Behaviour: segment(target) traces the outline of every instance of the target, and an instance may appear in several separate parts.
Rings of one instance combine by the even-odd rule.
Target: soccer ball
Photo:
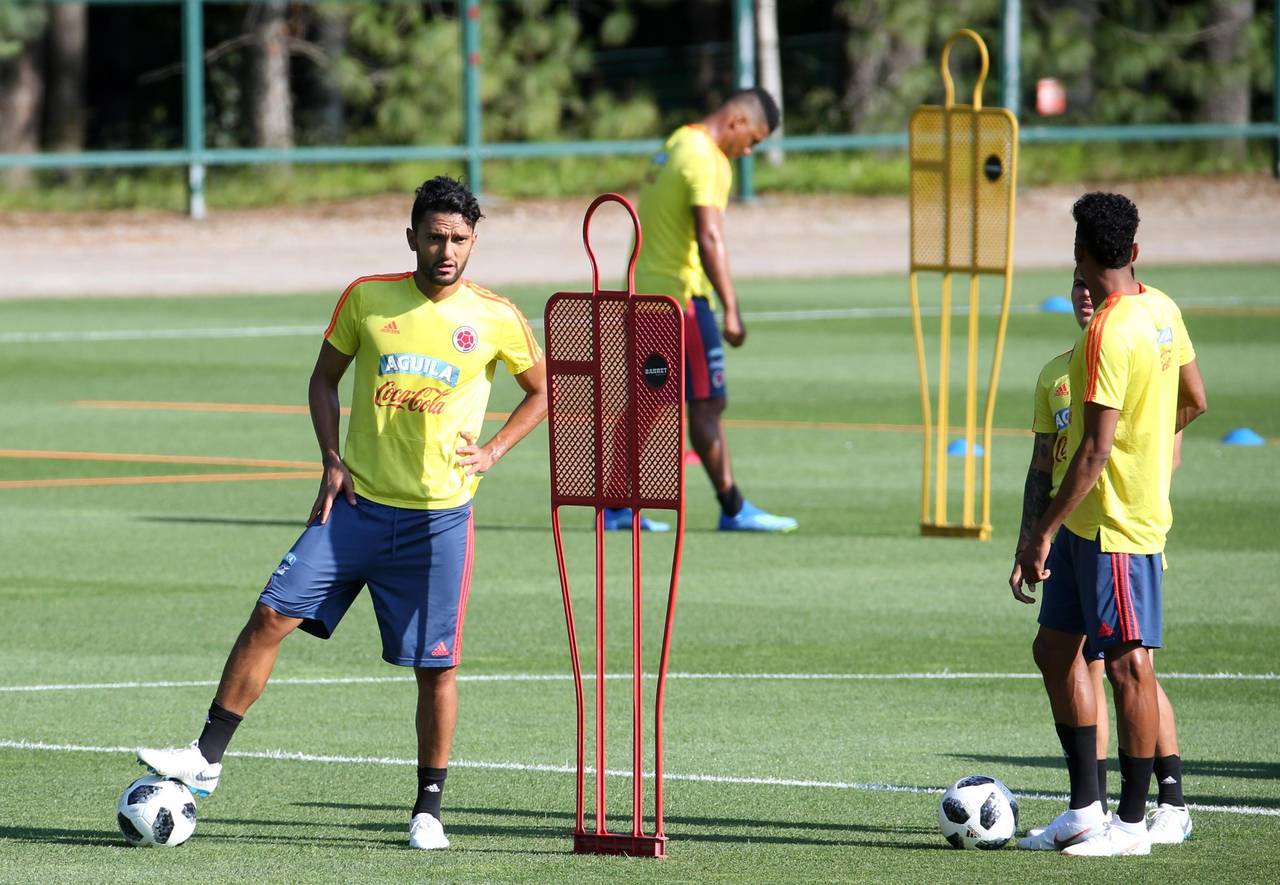
[[[1018,807],[1016,799],[1004,784],[994,778],[983,775],[971,775],[956,782],[943,796],[939,813],[939,826],[942,834],[953,848],[997,849],[1002,847],[1017,833]]]
[[[193,834],[196,823],[196,808],[193,796],[187,787],[178,780],[151,775],[138,778],[124,790],[117,803],[117,823],[127,842],[137,846],[159,845],[173,847],[182,844]]]

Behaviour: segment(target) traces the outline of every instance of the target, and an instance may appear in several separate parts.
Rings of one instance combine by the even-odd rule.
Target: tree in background
[[[38,149],[41,113],[44,96],[43,61],[43,31],[47,19],[46,10],[41,6],[4,3],[0,5],[0,153],[30,153]],[[10,186],[19,186],[31,180],[30,170],[14,168],[6,171],[5,179]]]
[[[290,72],[289,33],[286,17],[287,0],[264,0],[249,9],[252,44],[249,56],[248,96],[250,104],[249,118],[254,147],[287,148],[294,146],[293,108]]]
[[[78,151],[84,148],[87,125],[85,97],[88,33],[87,6],[83,3],[65,3],[53,6],[49,9],[47,70],[48,78],[45,111],[46,146],[53,151]]]

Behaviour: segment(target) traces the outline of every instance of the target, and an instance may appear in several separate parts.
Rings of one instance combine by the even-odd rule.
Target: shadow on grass
[[[1223,761],[1182,759],[1183,776],[1204,776],[1267,780],[1280,780],[1280,762]],[[951,758],[966,760],[980,764],[1016,765],[1036,768],[1065,769],[1063,758],[1059,755],[1051,756],[1029,756],[962,754],[946,754]]]
[[[665,817],[666,825],[677,827],[677,832],[667,834],[677,842],[746,843],[786,845],[887,847],[908,850],[952,850],[944,843],[934,840],[937,831],[930,827],[904,826],[883,826],[806,821],[783,821],[740,818],[675,815]],[[500,836],[570,840],[574,813],[567,811],[547,811],[528,809],[469,807],[446,808],[446,824],[449,835]],[[544,826],[517,826],[477,823],[459,823],[453,815],[473,815],[483,817],[517,817],[532,821],[547,821]],[[378,804],[299,802],[297,806],[345,810],[391,811],[391,806]],[[629,832],[630,816],[610,817],[609,824],[615,832]],[[356,824],[355,829],[384,828],[377,824]],[[831,838],[802,836],[803,832],[830,834]],[[916,839],[930,839],[927,843]]]
[[[130,849],[119,832],[97,829],[74,829],[9,826],[0,825],[0,840],[40,844],[59,844]]]
[[[306,523],[305,516],[294,519],[278,519],[239,517],[158,516],[138,516],[137,520],[151,523],[180,524],[217,525],[249,528],[268,527],[289,527],[299,529],[305,528]]]

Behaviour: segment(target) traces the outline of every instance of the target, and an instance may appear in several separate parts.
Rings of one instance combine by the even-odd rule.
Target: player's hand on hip
[[[744,343],[746,336],[746,331],[739,312],[736,308],[731,311],[726,311],[724,322],[724,340],[734,347],[739,347]]]
[[[476,445],[476,439],[474,435],[462,430],[460,434],[466,444],[457,448],[456,452],[459,457],[459,464],[467,475],[483,475],[497,461],[497,457],[488,447]]]
[[[1014,598],[1019,601],[1028,604],[1034,603],[1035,599],[1027,593],[1034,589],[1029,587],[1024,590],[1024,585],[1021,566],[1016,559],[1009,578],[1009,582]]]
[[[325,459],[321,486],[307,522],[308,526],[315,523],[323,524],[327,522],[334,501],[341,493],[350,505],[357,506],[353,480],[345,464],[339,458]]]

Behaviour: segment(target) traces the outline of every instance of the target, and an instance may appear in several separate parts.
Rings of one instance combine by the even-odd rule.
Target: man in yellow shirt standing
[[[796,519],[767,513],[744,499],[735,482],[721,418],[726,405],[724,352],[711,301],[713,290],[724,310],[724,340],[734,347],[742,346],[746,335],[729,270],[723,222],[732,184],[731,160],[744,156],[775,129],[780,118],[777,104],[767,92],[757,88],[735,92],[712,114],[673,133],[653,160],[649,176],[639,195],[639,214],[645,237],[636,272],[637,292],[670,294],[685,300],[686,392],[690,440],[710,479],[721,507],[720,531],[791,532],[797,528]],[[632,524],[628,510],[607,511],[606,527],[620,529]],[[644,520],[641,527],[664,531],[665,524]]]
[[[449,847],[441,822],[441,799],[457,713],[456,674],[475,549],[471,500],[482,475],[545,417],[547,396],[544,358],[521,312],[507,300],[463,278],[481,211],[475,198],[459,181],[437,176],[418,188],[406,236],[417,261],[415,271],[357,278],[341,295],[327,329],[309,385],[310,411],[323,462],[323,479],[304,532],[272,573],[229,656],[200,738],[178,750],[139,749],[139,762],[207,797],[218,786],[226,747],[246,712],[264,691],[284,638],[296,628],[327,640],[365,585],[369,587],[386,662],[414,669],[417,685],[418,790],[410,821],[410,846],[423,850]],[[502,427],[483,445],[477,444],[497,363],[502,362],[526,394]],[[339,381],[354,362],[355,378],[345,451],[339,455]]]
[[[1031,588],[1045,581],[1034,651],[1057,722],[1064,726],[1071,794],[1068,809],[1035,836],[1022,840],[1019,846],[1089,857],[1150,854],[1152,842],[1144,820],[1158,732],[1157,687],[1148,649],[1162,646],[1162,553],[1172,518],[1169,501],[1175,434],[1207,408],[1193,349],[1177,306],[1165,294],[1138,283],[1131,270],[1139,251],[1134,239],[1139,221],[1136,205],[1120,194],[1090,193],[1074,204],[1076,266],[1089,293],[1109,293],[1080,336],[1069,361],[1070,411],[1067,446],[1071,458],[1060,487],[1016,557],[1023,581]],[[1116,811],[1109,823],[1099,802],[1095,737],[1097,710],[1092,685],[1082,671],[1081,651],[1086,638],[1103,653],[1115,697],[1122,788]],[[1030,601],[1016,586],[1015,597]]]
[[[1032,458],[1027,470],[1019,538],[1015,553],[1025,547],[1066,474],[1069,459],[1068,442],[1071,409],[1070,366],[1071,350],[1050,359],[1042,369],[1035,386],[1032,430],[1034,436]],[[1182,792],[1181,766],[1175,721],[1167,695],[1157,679],[1156,684],[1159,720],[1155,765],[1159,796],[1156,810],[1150,816],[1149,833],[1153,844],[1178,844],[1188,839],[1193,826]],[[1104,687],[1105,655],[1086,640],[1083,650],[1083,670],[1077,670],[1072,679],[1089,679],[1095,700],[1098,795],[1104,813],[1108,810],[1107,761],[1109,750],[1109,715]],[[1092,297],[1078,270],[1074,276],[1070,299],[1079,329],[1086,328],[1094,312]],[[1057,720],[1068,717],[1055,710],[1056,729],[1069,769],[1078,736],[1087,741],[1089,729],[1076,729]],[[1016,560],[1008,581],[1017,599],[1028,604],[1035,600],[1022,592],[1021,569]],[[1035,847],[1045,828],[1034,828],[1027,834],[1025,847]],[[1174,439],[1174,470],[1178,465],[1181,431]],[[1051,703],[1061,695],[1050,694]]]

